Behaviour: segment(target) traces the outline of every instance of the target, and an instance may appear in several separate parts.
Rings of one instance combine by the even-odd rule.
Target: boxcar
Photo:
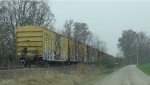
[[[89,46],[87,46],[87,50],[88,56],[87,57],[87,61],[92,63],[97,61],[98,54],[97,50]]]
[[[69,60],[68,57],[68,37],[62,36],[61,37],[61,41],[60,45],[61,49],[60,47],[61,53],[61,60],[59,61],[68,61]]]
[[[69,55],[68,53],[69,59],[71,62],[76,62],[75,51],[76,53],[75,47],[76,43],[75,45],[75,40],[73,38],[69,38],[68,43],[68,49],[69,53],[68,51]]]
[[[92,50],[90,46],[87,46],[87,62],[91,62],[92,60]]]
[[[98,57],[99,57],[98,53],[99,51],[98,50],[94,48],[94,54],[95,52],[94,56],[95,54],[94,61],[94,62],[98,62]]]
[[[85,62],[87,61],[87,45],[83,43],[80,43],[79,46],[80,50],[79,48],[80,52],[80,56],[78,57],[80,57],[80,61]]]
[[[98,49],[97,52],[97,62],[101,62],[102,59],[101,54],[101,53]]]
[[[91,62],[93,63],[95,60],[95,51],[94,53],[95,50],[91,47],[90,46],[91,52]]]
[[[43,62],[43,60],[50,61],[55,61],[55,57],[56,47],[55,42],[56,42],[55,38],[56,40],[56,33],[45,28],[38,26],[18,26],[16,32],[17,32],[16,35],[16,47],[17,57],[22,60],[27,60],[27,59],[32,61],[32,62],[36,63],[42,60]]]
[[[43,56],[43,47],[44,49],[43,44],[43,29],[40,28],[42,27],[32,26],[20,26],[22,27],[17,27],[16,34],[16,48],[17,56],[19,59],[23,59],[23,57],[32,58],[32,59],[37,56],[39,56],[41,59]]]
[[[60,34],[56,34],[55,38],[56,40],[55,44],[56,48],[55,55],[55,60],[61,60],[61,35]]]
[[[97,62],[98,60],[98,50],[94,48],[93,47],[94,55],[94,60],[92,61]]]
[[[56,61],[55,57],[56,47],[55,42],[56,44],[56,40],[55,36],[56,38],[56,33],[45,28],[40,28],[43,29],[43,59],[47,61]]]
[[[91,47],[72,38],[69,38],[65,36],[59,34],[48,29],[38,26],[18,26],[16,30],[16,47],[17,57],[22,60],[30,60],[35,63],[42,61],[59,62],[67,61],[74,62],[95,62],[105,60],[110,60],[111,58],[106,56],[110,56],[103,53],[102,53],[96,49]]]
[[[79,45],[80,47],[80,42],[79,41],[75,41],[75,61],[80,62],[81,58],[80,60],[80,48]]]

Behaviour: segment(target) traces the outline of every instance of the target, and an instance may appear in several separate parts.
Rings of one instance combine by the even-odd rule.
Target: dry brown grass
[[[95,78],[100,77],[105,77],[103,76],[98,76],[102,74],[101,70],[99,68],[92,66],[88,66],[83,64],[79,64],[75,66],[72,69],[67,67],[62,68],[62,67],[58,69],[59,68],[55,69],[51,68],[47,69],[29,69],[32,71],[26,71],[28,72],[32,72],[28,74],[24,74],[18,75],[17,73],[17,76],[11,79],[4,79],[6,80],[2,79],[0,81],[0,85],[92,85],[92,83],[94,83],[89,81],[93,81]],[[86,82],[90,82],[91,83],[88,83]]]
[[[84,74],[87,73],[88,69],[87,66],[82,63],[78,64],[77,65],[77,72]]]

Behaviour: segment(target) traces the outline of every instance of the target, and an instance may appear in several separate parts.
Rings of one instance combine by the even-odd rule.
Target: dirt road
[[[142,72],[142,71],[135,67],[137,66],[134,65],[129,65],[131,66],[127,66],[115,72],[108,76],[104,79],[96,83],[95,85],[150,85],[150,77]]]

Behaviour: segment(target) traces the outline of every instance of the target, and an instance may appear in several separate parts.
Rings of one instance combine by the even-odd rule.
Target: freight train
[[[61,35],[55,32],[43,27],[39,26],[18,26],[16,29],[16,48],[17,58],[22,61],[25,66],[29,65],[30,67],[32,63],[33,64],[40,64],[44,62],[47,62],[51,64],[58,63],[76,63],[80,62],[85,63],[92,63],[100,61],[107,58],[108,57],[104,56],[108,54],[104,53],[103,53],[96,49],[88,45],[78,41],[72,38]]]

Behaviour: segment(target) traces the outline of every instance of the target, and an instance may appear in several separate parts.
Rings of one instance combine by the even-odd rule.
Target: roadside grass
[[[95,65],[86,65],[80,64],[76,66],[75,65],[75,70],[74,68],[72,69],[67,67],[63,68],[55,69],[48,68],[50,69],[31,69],[31,72],[33,73],[23,75],[22,73],[20,77],[19,74],[17,77],[10,79],[4,79],[6,80],[0,79],[0,85],[92,85],[95,81],[96,83],[95,79],[99,79],[98,80],[103,78],[107,75],[117,70],[119,68],[110,69],[102,67],[99,67]]]
[[[140,64],[142,65],[137,65],[137,67],[145,73],[149,75],[150,75],[150,64]]]

